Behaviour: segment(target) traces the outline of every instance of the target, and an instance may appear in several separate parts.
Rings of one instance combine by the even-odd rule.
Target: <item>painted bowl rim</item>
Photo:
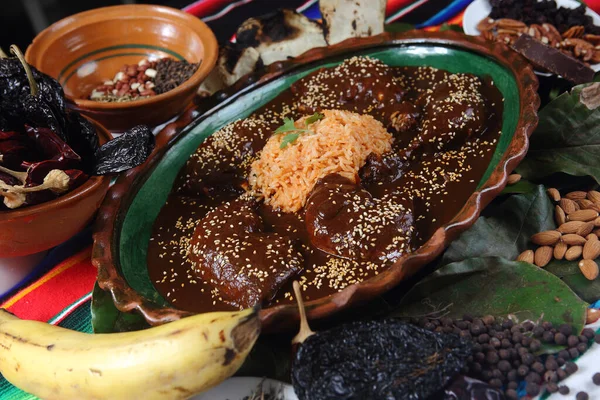
[[[448,223],[436,231],[429,240],[414,252],[404,256],[383,272],[363,282],[350,286],[340,292],[305,303],[308,319],[323,318],[357,303],[370,299],[391,289],[404,279],[414,274],[422,267],[433,261],[461,233],[472,226],[482,211],[505,187],[508,176],[525,156],[529,145],[529,137],[538,123],[537,110],[541,102],[537,93],[538,81],[530,64],[521,56],[503,44],[451,31],[441,32],[411,31],[401,33],[387,33],[365,38],[352,38],[333,46],[312,49],[297,58],[269,65],[262,76],[250,75],[243,78],[225,92],[236,97],[296,69],[327,58],[349,54],[357,51],[401,45],[427,44],[453,47],[474,52],[492,59],[512,73],[519,91],[520,99],[519,119],[511,142],[498,164],[484,185],[472,194],[457,215]],[[190,110],[177,121],[165,127],[159,135],[158,142],[162,148],[156,150],[146,163],[122,175],[108,193],[100,210],[94,232],[93,264],[98,268],[98,283],[102,289],[110,292],[116,307],[123,312],[135,310],[140,313],[150,325],[159,325],[194,314],[174,307],[162,307],[145,298],[130,287],[119,271],[118,241],[120,228],[129,203],[135,197],[134,182],[145,180],[185,127],[201,113]],[[272,331],[288,328],[300,318],[296,305],[279,305],[263,309],[260,313],[264,331]],[[226,101],[202,115],[208,115],[231,103]]]
[[[81,110],[105,111],[120,111],[154,105],[165,100],[174,98],[182,95],[188,91],[197,89],[215,66],[218,56],[218,45],[217,40],[213,32],[203,21],[188,13],[171,7],[145,4],[128,4],[104,7],[86,11],[70,16],[58,21],[46,28],[36,36],[26,50],[25,57],[27,62],[39,69],[35,60],[34,51],[38,50],[36,46],[41,46],[41,42],[48,40],[53,42],[75,29],[79,28],[85,24],[77,25],[73,24],[76,20],[90,22],[95,22],[115,18],[135,19],[138,12],[142,11],[146,13],[166,18],[173,16],[185,21],[187,27],[192,29],[197,34],[204,48],[204,56],[199,67],[191,77],[180,85],[169,91],[149,98],[126,102],[100,102],[91,100],[75,98],[65,95],[72,102]],[[53,34],[59,35],[56,39],[51,40]]]

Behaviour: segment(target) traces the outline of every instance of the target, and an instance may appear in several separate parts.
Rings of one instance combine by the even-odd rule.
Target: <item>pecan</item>
[[[568,48],[572,48],[579,47],[583,49],[593,49],[594,45],[582,39],[574,38],[569,38],[562,41],[562,46]]]
[[[573,26],[563,33],[562,36],[564,38],[580,38],[584,35],[585,29],[583,26]]]
[[[518,37],[518,35],[513,33],[504,32],[500,33],[500,31],[496,37],[496,41],[509,45],[513,44],[516,40]]]
[[[533,24],[527,28],[527,32],[526,33],[530,36],[531,36],[538,40],[541,40],[542,36],[542,29],[541,25]],[[546,45],[548,40],[546,37]]]
[[[495,38],[495,36],[493,32],[491,31],[482,31],[481,36],[485,38],[487,40],[494,40]]]
[[[583,37],[583,39],[596,46],[600,45],[600,35],[589,34],[585,34]]]
[[[494,19],[486,17],[479,22],[476,28],[482,33],[487,32],[493,30],[496,26],[496,22]]]
[[[526,24],[520,21],[509,19],[503,18],[505,19],[500,19],[496,21],[497,27],[500,29],[507,29],[519,32],[526,32],[527,26]]]
[[[547,23],[543,23],[545,24],[542,24],[543,36],[547,37],[550,43],[559,43],[562,39],[562,37],[559,32],[553,25]]]

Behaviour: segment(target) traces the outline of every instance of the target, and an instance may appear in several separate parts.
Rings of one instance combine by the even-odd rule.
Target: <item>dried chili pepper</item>
[[[119,137],[104,144],[96,153],[96,162],[94,174],[101,175],[120,172],[137,166],[141,164],[148,158],[154,147],[154,137],[148,126],[140,125],[132,128]]]
[[[96,163],[96,157],[95,155],[100,146],[98,136],[95,127],[86,119],[76,112],[70,111],[67,115],[69,137],[70,141],[69,144],[72,149],[81,157],[83,165],[82,169],[88,173],[92,172]]]
[[[465,367],[468,358],[472,352],[472,343],[454,334],[432,332],[396,319],[352,322],[326,331],[315,333],[308,327],[299,284],[294,282],[293,287],[299,306],[301,319],[300,332],[291,343],[300,343],[292,363],[292,383],[299,400],[351,400],[426,399],[441,392],[454,376]]]
[[[434,397],[431,400],[501,400],[505,399],[504,394],[499,390],[481,381],[461,375],[457,377],[444,389],[444,393]]]

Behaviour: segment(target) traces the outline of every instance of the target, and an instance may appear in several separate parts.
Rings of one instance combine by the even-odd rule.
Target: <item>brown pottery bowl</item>
[[[191,103],[200,84],[216,64],[218,45],[213,32],[199,19],[187,13],[171,8],[152,5],[122,5],[96,9],[68,17],[50,26],[38,35],[26,51],[26,61],[41,71],[57,79],[63,87],[66,95],[78,111],[98,121],[110,130],[122,131],[138,124],[157,125],[179,114]],[[107,80],[111,80],[124,64],[135,64],[149,56],[171,58],[200,64],[198,69],[189,80],[171,91],[149,98],[128,102],[112,103],[92,101],[86,99],[93,89]]]
[[[11,257],[19,257],[44,251],[64,242],[82,230],[91,222],[109,187],[111,177],[97,176],[92,176],[79,187],[53,200],[36,205],[14,210],[0,212],[0,258]],[[96,129],[101,145],[112,139],[111,134],[97,122],[90,119]]]
[[[440,228],[417,250],[402,257],[396,263],[374,277],[326,297],[310,300],[306,304],[309,319],[323,318],[360,303],[371,300],[384,293],[434,260],[460,233],[472,226],[481,212],[505,187],[508,175],[526,155],[530,135],[538,124],[537,112],[540,102],[537,93],[538,82],[529,63],[518,54],[502,44],[453,32],[434,32],[413,31],[402,33],[388,33],[368,38],[350,39],[330,47],[313,49],[295,59],[272,64],[260,75],[246,77],[225,92],[225,101],[200,116],[191,110],[174,123],[167,125],[158,136],[158,147],[144,164],[121,175],[108,194],[99,212],[94,234],[93,263],[99,268],[98,281],[100,288],[110,292],[117,308],[124,312],[136,310],[153,326],[190,315],[189,311],[181,309],[165,300],[157,293],[147,272],[146,253],[153,223],[170,191],[177,173],[204,138],[231,121],[247,114],[290,86],[298,77],[325,65],[333,65],[358,54],[376,56],[391,65],[427,65],[445,69],[491,76],[506,98],[503,120],[508,128],[503,130],[494,157],[480,183],[457,214]],[[264,331],[282,330],[296,325],[299,310],[295,305],[276,305],[260,310]]]

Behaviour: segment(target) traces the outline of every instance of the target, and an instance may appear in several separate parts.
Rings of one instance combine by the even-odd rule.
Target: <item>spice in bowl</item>
[[[90,100],[105,102],[124,102],[143,99],[167,92],[174,89],[189,79],[195,72],[200,64],[190,63],[184,60],[179,61],[168,58],[163,58],[158,60],[143,59],[138,64],[125,64],[116,74],[112,80],[107,80],[93,90],[89,96]]]

